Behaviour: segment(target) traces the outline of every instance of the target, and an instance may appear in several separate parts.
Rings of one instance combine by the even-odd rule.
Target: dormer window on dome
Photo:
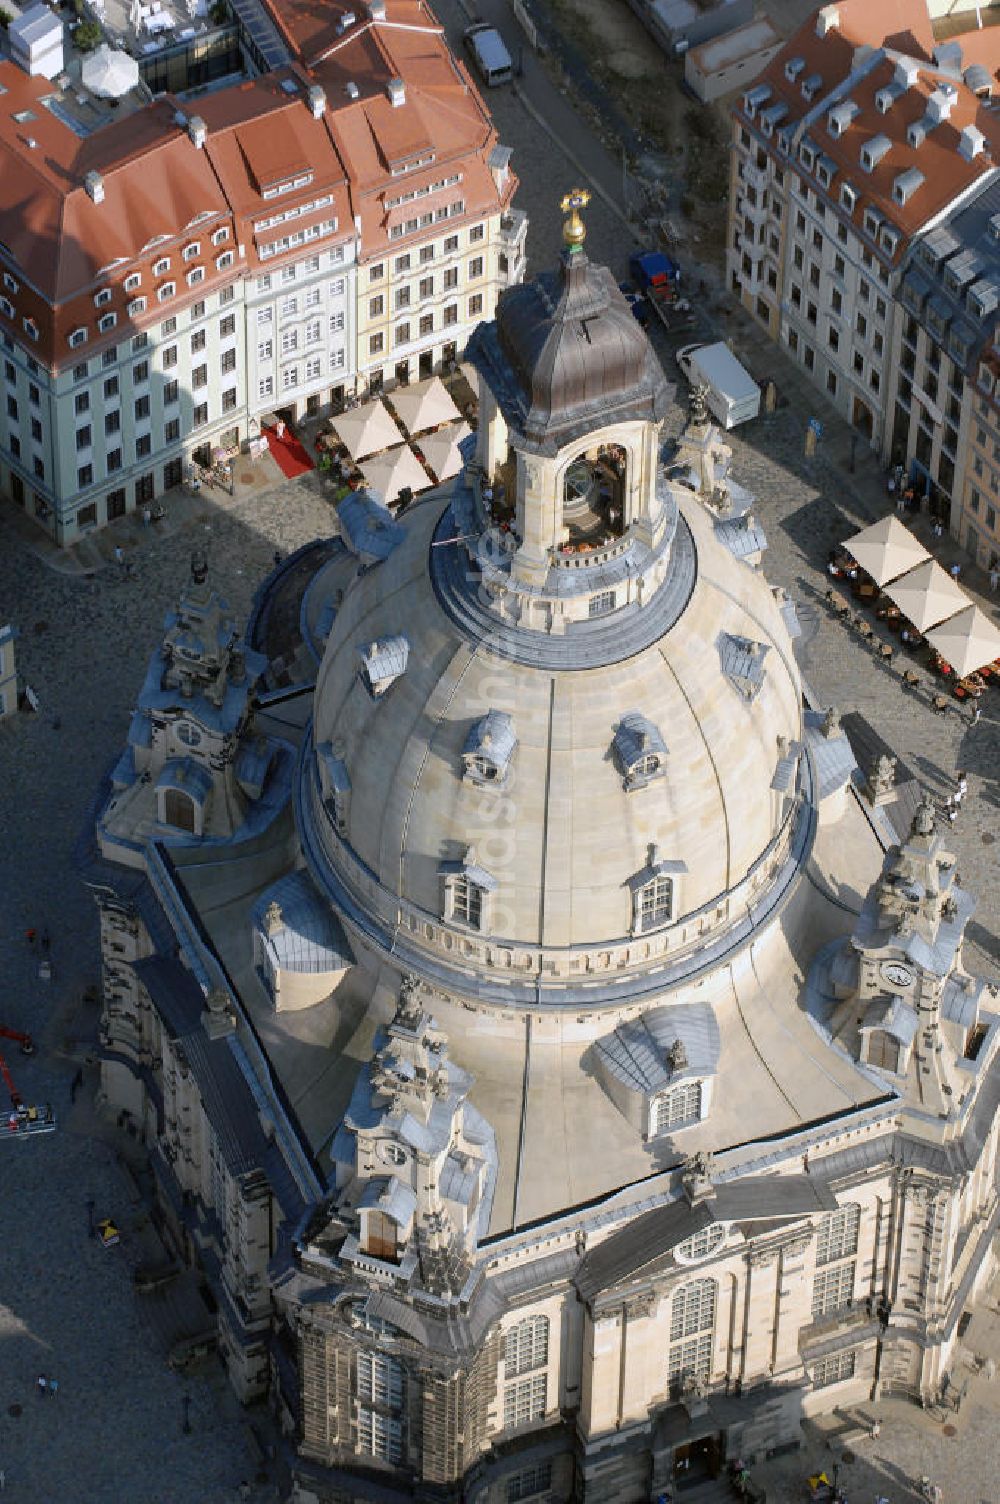
[[[627,792],[642,787],[665,772],[667,748],[659,729],[649,720],[638,712],[631,712],[624,716],[615,731],[612,746],[614,760],[623,781],[623,786]]]
[[[650,845],[648,864],[629,881],[633,904],[632,933],[637,935],[650,932],[672,922],[678,910],[677,899],[676,878],[688,871],[686,862],[662,860],[658,846]]]
[[[464,777],[471,782],[485,786],[502,786],[505,782],[513,754],[517,744],[512,717],[507,713],[491,709],[469,732],[463,748]]]
[[[317,752],[323,800],[339,834],[347,835],[351,794],[351,781],[345,762],[329,741],[318,746]]]
[[[768,645],[754,642],[746,638],[727,633],[722,633],[719,642],[722,670],[743,696],[750,702],[756,699],[763,685],[765,674],[764,661],[769,649]]]
[[[379,699],[406,670],[409,651],[408,640],[403,636],[396,636],[376,641],[361,649],[361,679],[373,697]]]
[[[659,1007],[619,1025],[612,1033],[599,1040],[595,1047],[597,1074],[612,1101],[645,1140],[697,1123],[707,1117],[721,1048],[718,1022],[710,1005],[699,1003]]]
[[[475,850],[471,846],[462,860],[445,862],[440,868],[443,884],[443,919],[481,932],[488,930],[490,896],[498,886],[495,878],[477,863]]]

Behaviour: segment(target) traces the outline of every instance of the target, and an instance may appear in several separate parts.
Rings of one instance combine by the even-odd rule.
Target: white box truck
[[[761,389],[723,341],[708,345],[688,345],[677,352],[678,366],[692,385],[705,385],[708,389],[708,406],[716,420],[727,430],[759,415]]]

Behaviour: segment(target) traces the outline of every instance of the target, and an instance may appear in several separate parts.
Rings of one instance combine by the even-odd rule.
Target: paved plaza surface
[[[0,504],[0,617],[19,627],[18,666],[39,697],[40,713],[0,727],[0,869],[6,921],[0,944],[5,983],[0,1022],[33,1032],[41,1048],[32,1060],[3,1048],[24,1097],[53,1103],[59,1131],[27,1142],[0,1144],[0,1204],[4,1216],[0,1316],[0,1458],[8,1498],[42,1504],[159,1501],[171,1504],[236,1500],[241,1480],[250,1479],[257,1500],[276,1497],[277,1479],[261,1483],[248,1423],[266,1424],[231,1401],[219,1370],[182,1380],[166,1367],[163,1337],[131,1285],[131,1268],[147,1245],[142,1208],[117,1156],[133,1147],[98,1127],[88,1107],[97,1073],[88,1066],[77,1105],[69,1108],[70,1081],[96,1032],[96,1007],[81,1001],[85,987],[98,981],[97,913],[72,869],[72,851],[100,776],[121,750],[146,662],[188,572],[192,549],[207,547],[212,580],[242,615],[273,557],[331,531],[330,488],[316,472],[298,481],[258,485],[229,499],[168,497],[166,523],[145,530],[130,518],[68,558],[48,553],[30,524],[7,503]],[[785,405],[732,437],[735,478],[754,491],[770,544],[764,570],[798,600],[804,631],[803,672],[818,699],[864,715],[935,796],[945,798],[960,767],[969,774],[969,794],[953,832],[963,883],[980,896],[966,951],[972,969],[994,972],[1000,967],[995,841],[1000,825],[1000,696],[990,691],[978,727],[957,707],[935,716],[926,689],[910,692],[825,605],[827,549],[888,508],[877,463],[859,451],[851,474],[848,437],[818,396],[802,391],[784,359],[715,295],[705,306],[707,332],[729,333],[756,376],[773,375]],[[1000,1496],[1000,1386],[975,1377],[960,1415],[937,1419],[898,1402],[883,1403],[881,1439],[851,1444],[856,1460],[843,1472],[853,1504],[882,1492],[896,1503],[917,1497],[909,1484],[923,1472],[938,1476],[948,1504],[993,1504]],[[578,174],[510,91],[495,91],[500,130],[524,183],[519,201],[534,217],[529,242],[531,270],[553,261],[561,216],[554,199]],[[590,253],[622,272],[632,242],[617,215],[598,199],[588,215]],[[768,1500],[802,1500],[805,1471],[833,1456],[812,1436],[806,1452],[768,1465]],[[965,1336],[970,1350],[1000,1356],[1000,1317],[983,1308]],[[126,1237],[109,1252],[88,1236],[88,1199],[97,1214],[118,1217]],[[43,983],[24,933],[30,926],[51,931],[54,979]],[[803,456],[804,422],[814,413],[826,423],[819,453],[810,463]],[[573,148],[611,178],[607,154],[580,128]],[[969,567],[962,577],[995,620],[998,602]],[[924,518],[915,529],[946,564],[960,556],[948,539],[932,544]],[[655,341],[683,402],[687,391],[661,335]],[[44,1371],[60,1381],[57,1398],[38,1399],[35,1379]],[[132,579],[121,578],[111,553],[120,541],[133,565]],[[678,404],[667,418],[666,434],[679,433],[685,415]],[[190,1396],[190,1434],[182,1431],[183,1396]]]

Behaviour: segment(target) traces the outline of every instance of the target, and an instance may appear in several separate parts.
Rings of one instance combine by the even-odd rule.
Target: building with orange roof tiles
[[[0,487],[61,545],[134,510],[143,510],[199,467],[236,455],[277,412],[290,424],[334,411],[353,397],[439,370],[461,355],[473,327],[493,313],[499,290],[523,275],[526,218],[510,207],[516,181],[481,98],[427,6],[407,0],[357,10],[237,1],[229,28],[170,38],[166,53],[134,36],[142,84],[110,107],[82,84],[77,61],[61,80],[30,77],[12,62],[0,63],[0,335],[4,346],[5,401],[0,412]],[[209,55],[217,72],[241,63],[243,79],[187,96],[204,79]]]
[[[748,89],[733,111],[734,143],[726,271],[731,289],[861,435],[887,456],[892,446],[891,398],[900,285],[908,258],[920,238],[983,191],[996,172],[990,152],[1000,139],[1000,124],[985,106],[981,81],[962,72],[960,44],[937,44],[926,0],[844,0],[822,8],[793,36],[756,85]],[[1000,34],[984,32],[976,44],[993,69],[979,66],[989,83],[1000,63]]]

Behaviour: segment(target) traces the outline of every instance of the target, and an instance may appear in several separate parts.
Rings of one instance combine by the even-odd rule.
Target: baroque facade
[[[726,265],[730,289],[849,423],[892,465],[900,465],[977,562],[989,569],[1000,553],[1000,532],[990,485],[998,435],[993,415],[994,378],[990,365],[1000,299],[996,181],[997,119],[993,104],[1000,74],[1000,45],[994,28],[957,32],[951,16],[939,41],[933,6],[920,0],[901,8],[894,0],[847,0],[822,7],[787,43],[758,83],[746,90],[733,111],[733,157]],[[966,462],[974,438],[982,449],[974,476]]]
[[[284,1421],[299,1500],[656,1498],[681,1467],[690,1479],[795,1440],[803,1416],[889,1392],[929,1400],[949,1372],[959,1318],[993,1268],[1000,1027],[995,987],[965,970],[961,941],[973,907],[927,800],[902,820],[885,779],[866,787],[836,712],[805,700],[795,657],[795,606],[762,573],[765,538],[700,398],[673,453],[661,446],[666,380],[611,276],[583,252],[582,195],[571,195],[560,267],[506,294],[469,346],[480,381],[480,421],[461,476],[395,518],[371,496],[341,512],[339,533],[266,580],[243,640],[199,561],[144,683],[124,754],[101,791],[79,858],[100,907],[104,977],[102,1093],[108,1108],[129,1113],[148,1144],[168,1236],[203,1269],[217,1299],[219,1346],[242,1398],[266,1396]],[[302,637],[277,689],[268,646],[270,607],[295,574]]]
[[[0,488],[61,546],[146,505],[180,482],[192,460],[208,467],[219,450],[232,457],[279,410],[289,422],[339,410],[345,399],[429,375],[459,358],[474,327],[494,310],[498,290],[524,275],[527,216],[511,206],[517,180],[468,70],[450,52],[435,17],[420,0],[377,0],[356,10],[330,5],[320,18],[300,0],[248,1],[222,30],[231,50],[226,86],[208,90],[197,60],[174,48],[169,79],[132,38],[149,77],[113,106],[67,74],[55,81],[10,59],[0,60],[5,109],[0,123]]]

